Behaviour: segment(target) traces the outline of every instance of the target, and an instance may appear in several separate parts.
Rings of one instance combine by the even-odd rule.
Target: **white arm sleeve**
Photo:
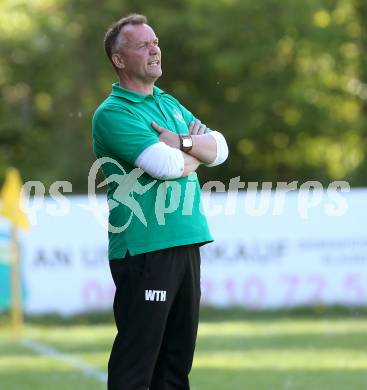
[[[184,170],[184,158],[182,152],[178,149],[173,148],[162,142],[159,142],[148,147],[139,155],[135,162],[136,166],[142,169],[151,176],[157,179],[163,180],[180,178]]]
[[[217,152],[215,160],[211,163],[207,164],[204,164],[208,167],[211,167],[219,165],[223,163],[227,158],[229,153],[227,143],[224,137],[220,132],[216,131],[211,131],[209,134],[214,137],[214,138],[216,142]]]

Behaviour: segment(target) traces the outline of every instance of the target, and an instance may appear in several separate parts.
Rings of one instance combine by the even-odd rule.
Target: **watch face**
[[[190,138],[183,138],[183,147],[187,148],[192,147],[192,139]]]

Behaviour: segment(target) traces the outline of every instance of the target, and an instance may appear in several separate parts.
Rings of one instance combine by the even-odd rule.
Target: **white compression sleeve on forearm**
[[[135,162],[136,166],[142,169],[151,176],[160,180],[175,179],[181,177],[184,170],[184,158],[182,152],[178,149],[173,148],[162,142],[157,143],[152,145],[145,149],[138,157]]]
[[[209,135],[213,136],[216,142],[217,152],[215,160],[211,163],[207,164],[204,164],[208,167],[211,167],[219,165],[223,163],[227,158],[229,153],[227,143],[224,137],[220,132],[216,131],[212,131],[208,133]]]

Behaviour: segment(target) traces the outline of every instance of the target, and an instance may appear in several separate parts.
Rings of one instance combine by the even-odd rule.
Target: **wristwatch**
[[[192,149],[193,145],[193,143],[191,135],[179,135],[180,141],[180,150],[186,153],[190,151]]]

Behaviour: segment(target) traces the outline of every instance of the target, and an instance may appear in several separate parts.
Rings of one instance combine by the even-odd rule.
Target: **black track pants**
[[[197,333],[200,296],[200,254],[198,245],[185,246],[175,247],[110,261],[111,273],[116,286],[116,290],[113,307],[118,332],[113,345],[108,366],[108,390],[189,390],[188,375],[191,369]]]

